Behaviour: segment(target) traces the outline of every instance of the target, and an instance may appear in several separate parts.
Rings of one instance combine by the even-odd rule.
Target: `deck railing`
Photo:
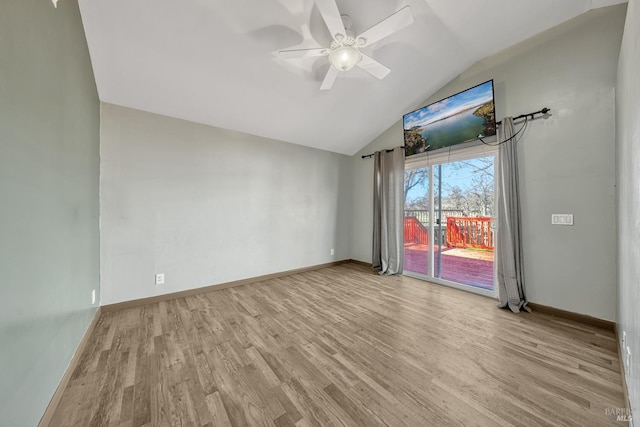
[[[428,231],[425,227],[416,217],[412,216],[405,216],[404,221],[404,239],[405,243],[428,244]]]
[[[447,217],[446,240],[447,247],[464,248],[474,248],[492,250],[494,249],[494,234],[491,225],[492,217]]]
[[[405,217],[416,217],[422,224],[426,226],[429,222],[429,210],[415,209],[404,209]],[[469,216],[469,213],[462,210],[456,209],[442,209],[441,214],[442,219],[443,219],[442,223],[445,224],[448,217],[460,217]],[[438,214],[436,210],[436,217],[438,217]],[[473,211],[470,215],[474,215]]]

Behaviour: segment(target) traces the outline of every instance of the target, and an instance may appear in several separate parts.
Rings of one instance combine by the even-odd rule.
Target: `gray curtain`
[[[497,172],[498,195],[497,210],[499,226],[497,244],[497,271],[500,308],[508,308],[516,313],[523,309],[530,311],[526,304],[524,280],[524,269],[522,249],[521,214],[519,195],[517,148],[512,117],[503,118],[498,134],[498,141],[504,141],[499,147],[499,158]]]
[[[397,147],[388,153],[386,150],[375,152],[374,157],[373,238],[372,266],[376,269],[380,270],[380,274],[389,275],[403,274],[404,242],[404,151],[401,147]]]

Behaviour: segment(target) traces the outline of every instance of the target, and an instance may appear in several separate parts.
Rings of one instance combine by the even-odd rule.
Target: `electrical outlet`
[[[622,348],[624,349],[626,346],[626,331],[623,331],[622,334]]]
[[[92,305],[95,304],[96,300],[96,291],[97,290],[93,289],[91,295]]]
[[[334,248],[331,248],[330,251],[330,255],[333,256],[334,254]]]
[[[155,284],[157,285],[161,285],[165,283],[165,277],[164,273],[159,273],[155,275]]]

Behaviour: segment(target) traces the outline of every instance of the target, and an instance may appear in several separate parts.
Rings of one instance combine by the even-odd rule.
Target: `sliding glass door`
[[[494,294],[494,256],[495,226],[494,216],[495,196],[494,174],[495,168],[495,151],[484,147],[473,149],[457,150],[455,154],[449,153],[408,161],[405,171],[405,217],[404,222],[405,244],[405,274],[457,287],[464,287],[485,294]]]

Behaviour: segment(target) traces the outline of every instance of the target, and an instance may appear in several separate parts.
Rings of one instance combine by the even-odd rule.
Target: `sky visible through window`
[[[458,187],[463,190],[471,189],[474,185],[474,177],[478,173],[476,171],[486,165],[486,160],[492,157],[486,157],[456,162],[446,163],[442,165],[442,196],[446,197],[450,195],[453,188]],[[408,204],[421,198],[428,194],[429,183],[426,179],[408,191],[405,203]],[[438,171],[437,166],[434,166],[435,177],[434,188],[437,193],[437,175]],[[491,170],[488,176],[493,182],[493,170]]]

